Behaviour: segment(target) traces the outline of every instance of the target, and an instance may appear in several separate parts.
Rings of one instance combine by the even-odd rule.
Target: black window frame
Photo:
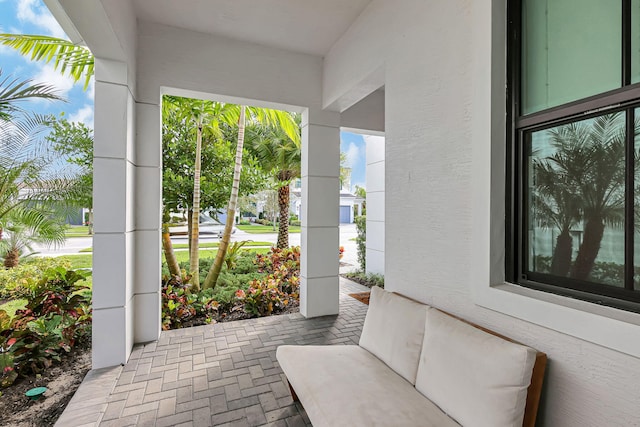
[[[640,107],[640,83],[631,84],[631,20],[632,0],[620,0],[622,4],[622,63],[621,88],[609,91],[526,115],[520,115],[521,57],[522,0],[507,0],[507,45],[506,142],[506,154],[505,277],[508,282],[531,288],[621,309],[640,313],[640,289],[634,291],[634,183],[635,179],[634,162],[635,133],[634,126],[634,110]],[[527,212],[523,208],[527,178],[526,157],[523,152],[524,134],[619,111],[625,112],[626,128],[625,175],[625,244],[624,288],[546,274],[524,274],[523,269],[527,234],[525,228]]]

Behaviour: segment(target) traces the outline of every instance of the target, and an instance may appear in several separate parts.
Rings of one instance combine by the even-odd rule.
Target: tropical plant
[[[172,277],[180,277],[181,273],[179,265],[175,254],[170,236],[169,227],[169,216],[168,211],[164,208],[163,216],[163,220],[161,234],[162,246],[169,272]]]
[[[8,269],[17,267],[20,260],[35,254],[32,245],[36,243],[41,244],[62,244],[65,239],[65,225],[59,219],[43,216],[41,212],[31,210],[21,217],[19,222],[12,222],[12,224],[4,229],[5,236],[0,242],[0,253],[3,259],[3,266]],[[26,216],[30,219],[25,221]]]
[[[0,333],[0,353],[3,357],[0,363],[3,367],[2,386],[10,385],[20,375],[40,372],[60,360],[62,355],[69,352],[79,338],[85,337],[90,333],[91,315],[90,303],[91,301],[90,292],[80,284],[89,274],[88,272],[77,272],[60,268],[47,271],[30,298],[24,310],[18,310],[13,318],[7,323],[7,314],[0,310],[0,323],[5,324]]]
[[[82,207],[89,209],[89,216],[88,221],[89,229],[88,233],[93,235],[93,148],[94,144],[93,129],[88,127],[83,123],[69,122],[68,120],[51,116],[48,120],[48,125],[52,128],[46,140],[53,144],[53,149],[65,157],[67,162],[75,166],[79,169],[75,174],[73,182],[76,188],[75,194],[78,200],[73,201]]]
[[[362,215],[355,218],[354,222],[355,221],[357,233],[356,239],[357,249],[357,255],[358,261],[360,265],[360,270],[364,272],[366,271],[366,216]]]
[[[58,257],[33,257],[20,264],[16,268],[8,269],[0,269],[0,299],[19,299],[29,297],[37,288],[38,284],[47,270],[61,267],[69,270],[71,264],[69,261]]]
[[[56,92],[55,87],[40,83],[34,83],[29,79],[24,80],[14,79],[8,77],[2,78],[2,71],[0,68],[0,120],[5,121],[9,120],[12,116],[18,113],[25,113],[25,111],[19,104],[19,103],[33,99],[64,100]]]
[[[248,107],[244,106],[236,106],[239,110],[238,133],[234,171],[233,182],[227,210],[227,218],[224,231],[221,239],[220,244],[214,263],[205,280],[204,288],[214,288],[221,271],[226,254],[233,226],[237,204],[243,153],[245,126],[245,115],[248,110],[251,123],[259,122],[268,125],[280,127],[287,136],[294,142],[299,143],[300,139],[299,127],[292,116],[288,113],[281,111]]]
[[[6,34],[0,34],[0,43],[6,46],[16,49],[24,56],[30,56],[31,60],[43,61],[47,63],[53,62],[54,70],[58,70],[64,75],[65,73],[73,78],[76,83],[84,76],[84,91],[88,88],[92,76],[94,72],[94,58],[89,49],[83,46],[77,45],[67,40],[50,36],[36,35]]]
[[[301,148],[300,141],[295,141],[291,139],[279,128],[269,126],[259,125],[249,128],[248,137],[250,152],[254,155],[265,171],[269,172],[275,181],[278,194],[279,218],[277,247],[282,249],[289,246],[288,241],[290,194],[290,182],[301,175]],[[300,122],[299,115],[295,116],[296,123]]]
[[[64,172],[56,158],[42,142],[40,135],[45,128],[43,117],[24,115],[19,119],[8,121],[0,120],[0,243],[3,239],[3,230],[14,227],[14,233],[20,233],[20,247],[25,248],[25,239],[54,244],[64,240],[64,231],[55,223],[62,224],[71,200],[75,200],[75,190],[74,181],[65,177]],[[19,243],[15,234],[14,243]]]

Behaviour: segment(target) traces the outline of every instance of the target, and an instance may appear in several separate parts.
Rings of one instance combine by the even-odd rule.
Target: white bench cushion
[[[522,426],[527,393],[535,360],[536,351],[525,346],[513,343],[485,332],[432,308],[427,314],[424,343],[417,374],[416,389],[436,404],[450,416],[463,425],[485,427]]]
[[[280,346],[277,350],[277,360],[303,405],[314,427],[335,426],[425,426],[442,427],[457,426],[459,425],[415,389],[410,383],[396,374],[377,358],[359,346],[351,345],[336,345],[332,346]]]
[[[369,306],[359,344],[362,348],[366,349],[385,363],[396,372],[412,384],[415,384],[419,358],[423,342],[426,313],[429,307],[374,286],[371,291]]]

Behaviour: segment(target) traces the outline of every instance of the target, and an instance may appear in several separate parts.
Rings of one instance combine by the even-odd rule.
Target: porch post
[[[127,77],[128,69],[126,63],[96,58],[94,153],[94,207],[93,272],[93,312],[92,357],[93,369],[125,363],[131,351],[133,340],[133,290],[135,238],[134,227],[134,209],[135,167],[133,161],[134,135],[134,105],[132,92],[129,87]]]
[[[340,116],[336,113],[313,110],[308,110],[303,114],[302,127],[302,197],[301,278],[300,309],[303,316],[310,317],[337,314],[339,310],[339,166],[340,141],[339,128]]]
[[[136,232],[134,305],[135,311],[134,343],[154,341],[159,338],[161,327],[161,297],[160,293],[161,279],[161,211],[162,177],[161,160],[162,152],[161,129],[161,112],[159,104],[135,102],[137,131],[135,157],[136,171],[136,187],[135,214]]]

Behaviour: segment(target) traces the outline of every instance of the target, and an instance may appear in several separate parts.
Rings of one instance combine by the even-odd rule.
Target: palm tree
[[[244,143],[245,123],[245,114],[248,112],[250,123],[261,123],[266,125],[279,127],[294,143],[300,145],[300,138],[299,127],[292,116],[288,113],[282,111],[243,106],[234,106],[239,109],[238,132],[238,139],[236,149],[236,153],[233,182],[227,212],[227,217],[225,227],[215,259],[206,277],[204,284],[204,288],[214,288],[217,282],[226,254],[229,243],[235,215],[238,197],[238,192],[242,167],[242,160]]]
[[[166,262],[171,276],[180,278],[181,276],[180,268],[176,257],[173,248],[170,236],[169,227],[170,217],[169,212],[165,209],[163,209],[163,219],[161,235],[162,244]]]
[[[234,123],[238,121],[237,109],[231,104],[169,96],[165,96],[163,105],[168,105],[165,109],[166,114],[176,114],[184,120],[193,123],[196,133],[196,146],[194,176],[193,201],[190,214],[189,240],[190,256],[191,291],[196,292],[200,290],[199,275],[199,229],[200,207],[201,156],[203,131],[214,138],[220,138],[222,135],[220,127],[221,123]]]
[[[9,120],[12,115],[26,112],[17,103],[31,99],[36,98],[52,100],[64,100],[57,95],[54,87],[39,83],[33,84],[31,79],[22,80],[6,77],[0,80],[0,120]],[[2,71],[0,68],[0,78],[2,78]]]
[[[288,240],[289,218],[290,190],[289,183],[295,178],[300,177],[301,167],[301,146],[289,138],[281,129],[264,126],[256,126],[249,129],[250,152],[254,155],[265,171],[271,173],[276,182],[278,190],[279,221],[277,247],[283,249],[289,246]],[[300,122],[298,117],[295,122]]]
[[[18,266],[20,258],[32,255],[35,253],[32,247],[34,243],[51,245],[54,244],[62,244],[65,239],[65,224],[57,218],[47,216],[38,210],[30,210],[21,213],[22,215],[11,218],[11,225],[4,230],[8,233],[8,237],[0,241],[0,253],[4,259],[3,263],[5,268],[13,268]]]
[[[577,189],[572,188],[573,183],[571,177],[563,170],[554,168],[554,164],[563,163],[566,153],[560,152],[549,158],[534,160],[533,167],[536,185],[532,198],[534,219],[541,227],[550,229],[555,228],[561,231],[556,240],[556,244],[552,258],[550,273],[559,276],[567,276],[570,270],[573,241],[569,231],[580,221],[580,201]]]
[[[568,124],[549,131],[552,146],[556,149],[554,154],[533,164],[537,181],[534,196],[538,222],[552,224],[560,230],[552,263],[552,273],[566,276],[570,269],[570,277],[587,281],[597,258],[606,224],[616,226],[624,223],[625,153],[625,132],[620,112],[597,117],[592,120]],[[584,224],[583,238],[574,264],[570,268],[571,243],[569,233],[570,228],[581,220]],[[640,125],[636,122],[636,136]]]
[[[24,56],[30,56],[31,60],[43,61],[47,63],[53,62],[54,70],[58,70],[64,75],[65,73],[73,78],[75,82],[79,81],[84,75],[84,91],[88,88],[92,76],[94,72],[94,58],[89,49],[83,46],[76,45],[67,40],[53,37],[38,35],[30,35],[8,34],[0,34],[0,43],[6,46],[11,47],[17,50]]]
[[[0,120],[0,240],[3,252],[10,251],[9,261],[5,259],[5,263],[12,264],[18,261],[10,261],[23,248],[29,248],[24,243],[28,240],[41,243],[56,244],[64,242],[64,218],[67,214],[66,202],[74,199],[75,180],[65,178],[59,170],[60,165],[56,164],[54,159],[47,151],[45,146],[40,146],[40,134],[45,129],[43,116],[26,116],[19,120],[10,121]],[[9,231],[9,242],[3,242],[3,230]]]

